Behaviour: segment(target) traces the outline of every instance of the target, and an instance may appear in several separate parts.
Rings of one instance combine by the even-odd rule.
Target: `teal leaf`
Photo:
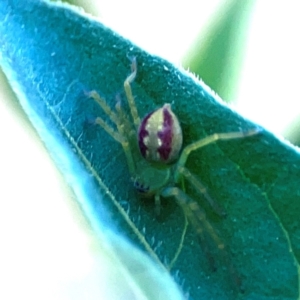
[[[23,107],[52,155],[76,193],[83,212],[96,231],[109,229],[126,238],[150,256],[156,264],[167,269],[178,251],[178,256],[170,271],[174,279],[191,299],[232,299],[238,296],[243,299],[297,299],[299,295],[300,229],[299,219],[300,205],[300,158],[298,149],[278,139],[269,132],[263,131],[258,135],[240,140],[234,140],[212,144],[190,155],[187,166],[207,187],[210,194],[227,212],[227,218],[217,217],[211,212],[203,198],[186,185],[186,192],[207,211],[207,218],[228,247],[229,260],[216,247],[207,233],[205,243],[216,264],[216,271],[211,270],[194,230],[189,226],[181,244],[185,223],[184,215],[173,199],[164,199],[160,218],[156,216],[152,199],[142,200],[138,198],[131,184],[124,154],[121,147],[99,127],[91,125],[89,121],[96,116],[106,117],[99,107],[86,96],[86,92],[96,89],[112,108],[116,103],[115,97],[119,92],[125,110],[126,104],[122,85],[130,70],[129,57],[136,57],[138,62],[138,75],[132,87],[141,116],[165,103],[172,103],[172,107],[181,122],[185,145],[214,133],[247,130],[258,126],[243,118],[223,104],[204,84],[161,58],[150,55],[95,20],[68,5],[39,1],[5,1],[0,2],[0,63]],[[241,279],[241,286],[234,285],[230,270],[231,262]]]
[[[183,65],[191,71],[196,74],[224,99],[229,102],[233,100],[238,87],[246,51],[246,43],[248,35],[248,30],[255,4],[255,0],[247,0],[245,1],[234,0],[230,1],[224,1],[216,13],[215,18],[212,19],[211,23],[204,32],[201,32],[183,59]]]

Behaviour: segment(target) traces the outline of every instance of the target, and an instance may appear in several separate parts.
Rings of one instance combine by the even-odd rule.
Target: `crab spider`
[[[198,193],[203,195],[215,213],[220,216],[224,216],[225,212],[210,196],[205,187],[195,175],[191,173],[185,165],[190,153],[210,144],[220,140],[227,140],[243,138],[257,134],[260,130],[256,128],[248,131],[243,131],[224,133],[215,133],[188,145],[182,149],[182,143],[183,139],[182,132],[178,118],[172,111],[170,104],[165,104],[161,107],[149,113],[141,120],[139,116],[131,88],[131,84],[135,79],[137,72],[137,65],[135,57],[131,65],[131,74],[124,80],[124,88],[130,111],[130,116],[127,116],[118,100],[114,111],[108,106],[104,99],[102,99],[96,91],[91,91],[88,95],[97,102],[108,117],[115,124],[116,129],[110,126],[106,121],[99,117],[95,118],[95,123],[99,125],[116,141],[120,143],[123,148],[126,157],[129,170],[135,189],[141,194],[146,197],[154,197],[156,214],[159,214],[161,197],[173,197],[177,203],[181,206],[189,222],[192,224],[200,238],[202,246],[204,241],[203,234],[207,231],[219,250],[224,250],[225,246],[221,239],[208,220],[206,219],[205,212],[200,206],[197,201],[193,199],[180,188],[180,183],[184,180],[188,181]]]

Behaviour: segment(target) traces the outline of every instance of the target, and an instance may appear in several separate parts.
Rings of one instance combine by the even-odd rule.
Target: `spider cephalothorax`
[[[131,67],[132,71],[124,82],[124,87],[131,115],[127,116],[118,101],[116,107],[116,111],[112,111],[103,99],[94,91],[90,92],[90,96],[98,103],[110,119],[116,126],[116,130],[109,125],[100,117],[96,118],[95,123],[99,125],[115,140],[122,145],[127,161],[130,174],[133,181],[133,185],[139,193],[145,196],[154,196],[156,212],[158,215],[160,211],[160,197],[173,197],[177,203],[181,206],[188,220],[193,226],[202,241],[204,232],[208,234],[214,242],[220,251],[226,251],[224,244],[210,223],[205,216],[205,213],[196,200],[191,198],[180,186],[183,179],[191,184],[198,193],[203,195],[215,213],[221,216],[226,215],[223,210],[208,193],[205,187],[197,177],[189,171],[185,165],[190,153],[219,140],[227,140],[248,137],[256,134],[261,131],[257,128],[250,130],[225,133],[216,133],[199,140],[188,145],[181,149],[183,140],[182,132],[178,118],[172,111],[170,104],[165,104],[161,107],[148,114],[141,121],[139,116],[130,85],[136,76],[137,68],[136,60],[133,58]],[[231,265],[229,269],[231,273],[235,273]],[[235,277],[234,281],[239,281]]]

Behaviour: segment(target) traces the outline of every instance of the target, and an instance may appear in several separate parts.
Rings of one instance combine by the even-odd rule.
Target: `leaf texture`
[[[137,197],[129,177],[125,157],[121,147],[99,127],[91,125],[90,120],[97,116],[106,117],[98,105],[86,96],[86,92],[96,89],[113,109],[116,102],[116,94],[120,94],[125,110],[126,100],[123,90],[123,83],[130,70],[129,57],[136,56],[138,63],[138,72],[133,89],[140,117],[165,103],[171,103],[182,125],[185,145],[214,133],[246,130],[257,127],[226,106],[201,82],[161,58],[152,56],[90,17],[68,5],[39,1],[4,1],[0,5],[0,60],[2,67],[21,103],[51,153],[77,194],[83,212],[95,228],[109,228],[125,236],[138,247],[147,253],[159,265],[168,269],[181,242],[185,224],[184,214],[172,198],[163,200],[161,217],[156,218],[153,200],[142,200]],[[299,219],[300,205],[300,159],[298,149],[278,139],[268,131],[262,131],[258,136],[212,144],[190,155],[186,166],[208,187],[210,195],[227,211],[227,218],[218,218],[210,210],[202,197],[186,184],[186,191],[207,211],[207,218],[230,250],[230,258],[241,277],[243,294],[231,286],[229,268],[207,234],[207,245],[217,264],[216,271],[211,270],[193,229],[189,225],[183,240],[181,250],[170,271],[175,280],[190,299],[234,299],[238,296],[242,299],[299,299],[300,223]]]

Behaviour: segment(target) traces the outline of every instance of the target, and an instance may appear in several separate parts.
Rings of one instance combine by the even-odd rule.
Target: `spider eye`
[[[182,131],[178,119],[174,113],[172,112],[170,104],[166,104],[162,107],[152,112],[145,116],[140,125],[138,133],[138,142],[141,153],[145,159],[151,162],[163,163],[167,164],[177,159],[182,146]]]
[[[150,189],[150,187],[145,185],[137,180],[134,180],[134,188],[140,193],[145,194],[143,193],[148,193],[148,192]]]

